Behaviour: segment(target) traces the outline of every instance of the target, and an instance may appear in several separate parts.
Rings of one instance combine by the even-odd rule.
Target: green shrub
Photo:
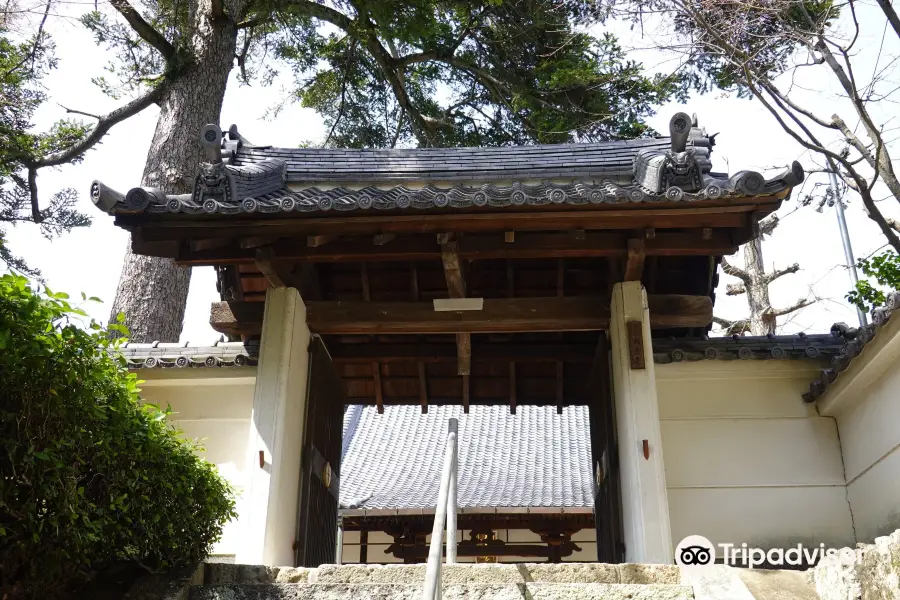
[[[235,515],[233,493],[214,467],[197,456],[196,447],[166,422],[167,412],[138,402],[138,380],[128,372],[122,359],[111,356],[108,332],[95,323],[77,326],[84,312],[69,303],[66,294],[37,293],[22,276],[0,276],[0,598],[52,596],[89,577],[92,573],[118,561],[134,561],[152,570],[165,570],[201,560],[220,536],[224,524]]]

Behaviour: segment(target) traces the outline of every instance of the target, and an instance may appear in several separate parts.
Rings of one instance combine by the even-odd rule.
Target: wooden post
[[[661,432],[650,329],[650,317],[646,292],[638,281],[630,281],[614,285],[612,295],[610,327],[613,385],[618,437],[623,519],[627,562],[670,564],[674,561],[663,456]]]

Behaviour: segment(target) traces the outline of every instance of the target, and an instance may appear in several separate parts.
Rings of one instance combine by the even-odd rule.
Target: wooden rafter
[[[607,329],[609,324],[609,301],[601,297],[536,298],[484,299],[482,311],[435,312],[431,302],[359,302],[347,301],[307,303],[307,323],[313,332],[324,334],[375,334],[494,333],[555,331],[590,331]],[[712,321],[712,301],[708,296],[650,295],[648,299],[651,327],[658,328],[705,327]],[[212,305],[210,324],[217,332],[235,335],[254,335],[260,333],[264,304],[260,302],[217,302]]]
[[[556,361],[556,389],[557,411],[558,414],[562,414],[564,405],[564,363],[561,361]]]

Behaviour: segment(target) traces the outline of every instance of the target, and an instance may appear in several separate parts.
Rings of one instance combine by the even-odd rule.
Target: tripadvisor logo
[[[678,545],[675,550],[675,561],[678,566],[706,566],[714,563],[716,557],[715,546],[707,538],[697,535],[692,535],[683,539]]]

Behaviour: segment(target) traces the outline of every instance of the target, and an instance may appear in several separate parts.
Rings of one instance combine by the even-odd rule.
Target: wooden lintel
[[[460,260],[475,260],[586,257],[626,257],[628,234],[623,232],[586,232],[583,240],[579,240],[569,233],[546,233],[522,232],[511,243],[500,239],[494,234],[473,234],[465,236],[456,242],[456,254]],[[312,247],[287,239],[272,245],[274,256],[283,261],[313,262],[360,262],[421,261],[443,259],[443,249],[429,236],[401,236],[384,246],[373,246],[371,242],[359,239],[335,241],[323,247]],[[647,256],[666,256],[685,255],[718,256],[734,253],[737,249],[730,231],[716,230],[709,239],[702,239],[700,232],[661,232],[652,239],[645,240],[645,252]],[[252,264],[255,257],[253,250],[232,246],[203,249],[184,248],[177,257],[179,264],[196,266],[238,264]]]
[[[512,298],[506,299],[484,298],[482,310],[435,312],[431,302],[381,302],[337,301],[307,303],[307,321],[311,331],[322,334],[364,334],[497,333],[554,331],[583,331],[606,330],[609,325],[609,301],[601,297],[552,297],[548,298]],[[709,296],[649,295],[648,299],[651,327],[659,328],[706,327],[712,320],[712,302]],[[216,331],[232,335],[255,335],[261,331],[264,302],[217,302],[212,305],[210,324]]]
[[[419,362],[417,365],[420,390],[420,402],[422,414],[427,414],[428,410],[428,394],[427,383],[426,366],[424,362]]]
[[[344,364],[348,363],[367,364],[376,359],[384,363],[407,362],[441,363],[451,362],[458,359],[456,343],[426,343],[422,344],[379,342],[357,342],[355,343],[329,343],[329,351],[334,362]],[[513,342],[480,342],[472,345],[472,351],[478,358],[479,362],[504,362],[515,361],[527,363],[542,362],[553,363],[562,362],[591,363],[596,344],[592,343],[557,342],[543,342],[532,344],[525,344]]]
[[[380,369],[380,363],[376,361],[371,363],[373,371],[374,387],[376,401],[377,411],[379,414],[383,414],[384,410],[383,390],[382,387]]]
[[[643,274],[646,253],[644,240],[637,238],[628,239],[627,261],[624,276],[624,281],[640,281]]]

